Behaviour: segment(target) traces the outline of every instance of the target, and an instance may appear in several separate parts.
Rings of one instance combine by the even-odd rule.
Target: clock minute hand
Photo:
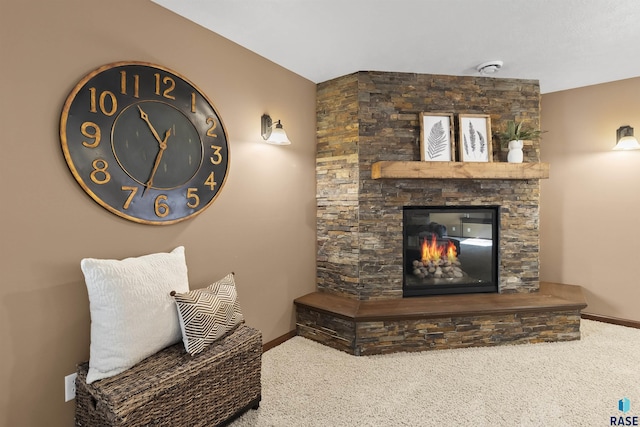
[[[162,147],[162,143],[166,143],[166,138],[165,136],[165,141],[162,141],[159,136],[157,132],[151,123],[149,119],[149,118],[148,114],[144,112],[140,106],[139,105],[137,106],[140,112],[141,117],[147,124],[155,138]]]
[[[167,147],[167,143],[166,143],[168,139],[171,134],[171,129],[168,129],[165,134],[165,139],[160,141],[160,149],[156,157],[149,179],[145,185],[145,187],[143,190],[142,196],[144,196],[144,193],[152,184],[154,176],[158,168],[164,152]]]

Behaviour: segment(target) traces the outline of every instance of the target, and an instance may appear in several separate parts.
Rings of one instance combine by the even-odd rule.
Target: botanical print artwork
[[[460,121],[461,145],[460,149],[461,159],[468,162],[486,162],[490,161],[491,151],[490,138],[488,135],[488,119],[485,117],[461,117]]]
[[[465,156],[469,161],[473,158],[481,158],[485,156],[486,150],[486,139],[481,132],[475,129],[473,125],[473,121],[469,121],[469,127],[468,132],[463,133],[464,140],[464,144]]]
[[[427,141],[427,155],[430,161],[446,155],[448,145],[446,135],[442,124],[442,120],[440,120],[431,127]]]
[[[452,153],[453,155],[451,132],[451,119],[450,115],[426,115],[429,113],[422,113],[421,153],[421,160],[426,161],[452,161]]]

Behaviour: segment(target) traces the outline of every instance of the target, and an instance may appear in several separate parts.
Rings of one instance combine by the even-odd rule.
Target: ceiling
[[[501,59],[505,66],[493,78],[539,79],[542,93],[546,93],[640,76],[640,0],[277,0],[151,0],[156,3],[316,83],[358,71],[386,71],[454,75],[480,75],[475,68],[482,62]]]

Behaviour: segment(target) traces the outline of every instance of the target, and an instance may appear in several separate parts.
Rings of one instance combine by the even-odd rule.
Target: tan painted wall
[[[204,286],[234,270],[247,323],[262,330],[266,342],[294,329],[293,298],[315,290],[315,88],[314,84],[148,1],[3,0],[0,15],[0,55],[2,62],[0,85],[0,240],[0,426],[72,426],[74,402],[64,403],[63,377],[75,371],[75,364],[88,358],[90,324],[87,294],[79,264],[82,257],[121,258],[168,250],[184,244],[192,288]],[[91,200],[75,182],[62,156],[58,134],[60,112],[67,95],[81,77],[100,65],[122,60],[140,60],[164,65],[188,77],[212,99],[226,126],[229,138],[231,164],[227,183],[212,207],[192,220],[166,227],[140,225],[114,216]],[[294,145],[280,148],[263,144],[260,135],[260,116],[267,111],[275,119],[281,119]]]
[[[620,152],[610,150],[615,144],[616,129],[624,124],[634,127],[636,136],[640,138],[640,77],[621,81],[542,95],[542,129],[547,130],[541,143],[541,159],[551,165],[550,179],[543,181],[541,187],[541,280],[581,285],[585,288],[589,306],[583,312],[640,321],[640,151]]]

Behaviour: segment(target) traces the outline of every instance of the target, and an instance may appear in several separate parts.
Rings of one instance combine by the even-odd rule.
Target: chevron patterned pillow
[[[170,292],[176,301],[182,332],[183,341],[186,351],[193,356],[202,351],[209,345],[237,327],[244,319],[240,308],[235,285],[234,274],[230,273],[222,279],[212,284],[206,288],[193,290],[186,293]]]

